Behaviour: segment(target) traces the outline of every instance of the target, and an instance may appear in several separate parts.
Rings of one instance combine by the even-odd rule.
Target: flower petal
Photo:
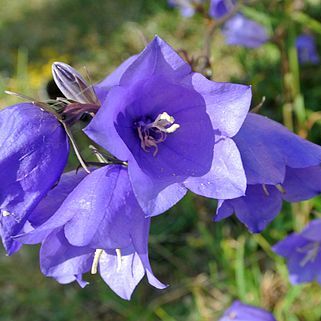
[[[54,116],[42,110],[38,107],[30,103],[23,103],[6,108],[0,112],[0,179],[1,183],[0,192],[0,207],[1,211],[0,222],[1,233],[5,247],[9,251],[12,244],[11,236],[19,232],[27,219],[30,213],[60,177],[66,164],[69,151],[69,144],[65,133],[60,123],[56,120]]]
[[[248,182],[248,184],[270,184],[274,185],[282,183],[285,177],[286,166],[294,168],[304,168],[321,164],[321,147],[303,139],[296,135],[280,124],[263,116],[251,113],[249,113],[242,127],[237,135],[233,138],[240,152]]]
[[[207,174],[201,177],[189,177],[183,184],[194,193],[207,197],[219,199],[230,199],[245,195],[246,185],[246,179],[239,151],[232,139],[221,137],[217,137],[217,141],[214,147],[214,155],[211,169]]]
[[[282,194],[273,186],[266,186],[267,194],[261,185],[247,185],[246,196],[245,196],[230,200],[225,200],[217,210],[217,215],[215,218],[216,221],[226,217],[228,212],[229,214],[232,207],[235,214],[240,221],[245,224],[252,233],[259,233],[271,222],[280,211],[282,206]]]
[[[196,91],[202,95],[205,101],[207,112],[212,122],[213,128],[219,130],[224,135],[231,137],[237,133],[241,127],[249,110],[252,96],[251,86],[228,83],[221,83],[208,80],[202,75],[198,73],[194,73],[185,78],[184,83],[188,84],[190,83]]]

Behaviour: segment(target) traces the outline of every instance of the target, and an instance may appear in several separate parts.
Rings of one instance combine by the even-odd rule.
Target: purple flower
[[[67,179],[63,178],[60,184],[48,195],[49,201],[45,199],[41,209],[46,217],[48,208],[50,217],[41,225],[25,234],[16,237],[19,242],[30,244],[42,242],[40,254],[41,270],[46,275],[54,278],[61,283],[67,283],[77,280],[81,286],[87,285],[82,279],[82,274],[90,271],[94,274],[98,271],[106,283],[120,296],[125,299],[129,299],[134,289],[142,278],[146,274],[150,284],[158,288],[166,287],[156,279],[152,272],[148,257],[148,238],[150,219],[145,217],[134,196],[127,171],[124,167],[116,165],[109,165],[94,171],[87,175],[70,193],[70,189],[83,177],[73,175]],[[55,213],[50,216],[55,207],[52,202],[55,198],[59,204],[66,195],[68,195]],[[49,208],[45,205],[49,204]]]
[[[294,202],[310,199],[321,192],[321,147],[301,138],[288,130],[280,124],[260,115],[250,113],[244,123],[238,134],[233,138],[240,151],[247,179],[247,188],[245,196],[234,199],[219,201],[216,220],[220,220],[234,214],[248,227],[251,232],[261,232],[281,210],[283,200]]]
[[[57,181],[62,173],[67,161],[69,149],[68,139],[61,125],[54,116],[31,103],[22,103],[6,108],[0,112],[0,179],[1,183],[0,192],[0,234],[5,248],[9,255],[17,251],[20,247],[18,243],[12,240],[12,235],[19,233],[32,211]]]
[[[314,64],[318,64],[320,60],[317,50],[315,41],[313,36],[304,34],[301,35],[296,38],[296,46],[298,54],[298,57],[300,64],[304,64],[309,63]]]
[[[209,12],[209,14],[212,18],[217,19],[221,18],[226,15],[230,13],[233,9],[235,5],[236,1],[237,0],[211,0]]]
[[[321,253],[320,249],[321,239],[321,219],[312,220],[300,233],[293,233],[278,243],[273,247],[273,251],[287,259],[287,265],[290,276],[290,281],[294,284],[309,282],[315,280],[321,284]]]
[[[250,305],[245,304],[239,301],[234,301],[231,307],[226,310],[224,314],[219,320],[220,321],[276,321],[276,320],[271,313],[261,308],[260,308]]]
[[[226,43],[230,45],[238,45],[250,48],[255,48],[260,46],[268,41],[269,37],[266,30],[263,26],[256,22],[252,20],[246,18],[241,14],[237,14],[228,20],[224,25],[222,31],[225,37]]]
[[[169,6],[173,7],[177,7],[180,11],[181,15],[185,17],[190,17],[194,15],[195,13],[195,9],[196,7],[204,2],[204,0],[168,0],[168,2]]]
[[[234,143],[230,138],[236,134],[246,116],[251,98],[251,90],[249,86],[211,82],[201,75],[192,72],[190,66],[181,59],[170,46],[157,36],[141,54],[117,71],[116,77],[111,76],[107,78],[116,81],[115,86],[110,89],[111,81],[103,81],[102,84],[107,82],[108,95],[98,112],[85,131],[88,136],[119,159],[128,162],[129,176],[137,199],[144,212],[150,215],[155,215],[163,212],[180,200],[186,194],[186,187],[199,194],[211,197],[229,198],[243,195],[246,183],[239,153]],[[223,181],[225,186],[220,185]]]

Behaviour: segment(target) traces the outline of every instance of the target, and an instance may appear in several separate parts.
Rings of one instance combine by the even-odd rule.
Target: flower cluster
[[[58,99],[54,104],[35,102],[18,104],[0,111],[1,171],[2,183],[0,189],[0,232],[4,246],[10,256],[24,244],[41,243],[40,258],[41,272],[61,283],[76,281],[83,287],[87,284],[82,277],[86,273],[99,274],[114,292],[124,299],[130,299],[132,292],[145,274],[150,284],[159,289],[167,287],[153,275],[148,255],[148,239],[151,217],[163,213],[182,199],[188,190],[196,194],[219,200],[216,220],[224,218],[234,213],[254,232],[262,230],[279,212],[283,200],[296,201],[310,198],[321,192],[320,179],[321,148],[300,138],[272,120],[250,113],[251,87],[246,85],[213,82],[196,72],[162,39],[156,37],[141,53],[128,59],[114,73],[92,87],[70,66],[60,63],[53,64],[53,77],[65,97]],[[86,112],[92,119],[83,132],[99,147],[93,148],[98,162],[86,162],[79,153],[70,129]],[[83,169],[63,173],[69,153],[69,141],[73,147]],[[308,182],[304,179],[308,175],[314,178]],[[242,307],[240,311],[248,311]]]
[[[209,18],[223,22],[222,32],[228,45],[237,45],[251,48],[255,48],[260,46],[268,41],[269,37],[268,33],[265,27],[255,21],[245,17],[242,13],[239,12],[238,4],[236,0],[211,0],[208,12]],[[194,15],[198,7],[201,12],[205,11],[203,7],[205,0],[168,0],[169,6],[178,7],[182,15],[186,17],[190,17]]]

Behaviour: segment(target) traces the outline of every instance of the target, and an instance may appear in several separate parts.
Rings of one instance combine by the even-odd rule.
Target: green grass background
[[[87,275],[91,285],[82,290],[77,284],[61,285],[41,275],[38,262],[38,247],[26,247],[12,257],[7,257],[2,249],[0,255],[0,321],[72,321],[116,321],[121,320],[158,321],[215,321],[235,298],[273,311],[278,321],[321,321],[321,286],[315,283],[292,287],[288,281],[285,262],[271,252],[271,246],[292,231],[299,231],[310,219],[321,216],[321,197],[299,204],[284,204],[282,212],[262,234],[252,235],[234,217],[219,223],[212,223],[216,205],[214,201],[188,194],[185,199],[167,213],[153,219],[150,240],[150,257],[155,274],[170,287],[162,291],[152,289],[145,280],[139,285],[130,303],[119,299],[98,276]],[[5,88],[44,100],[46,84],[51,79],[50,70],[52,61],[65,61],[87,74],[91,82],[99,81],[129,56],[143,50],[145,40],[151,40],[156,33],[177,49],[185,49],[195,57],[203,52],[205,32],[208,22],[197,16],[192,19],[183,19],[177,11],[168,8],[165,0],[0,0],[0,108],[18,102],[17,98],[3,94]],[[294,1],[253,1],[246,13],[259,19],[273,33],[281,24],[286,32],[283,50],[290,68],[285,72],[282,68],[284,60],[278,47],[271,43],[255,50],[226,46],[219,31],[215,33],[212,45],[212,64],[213,78],[218,81],[231,81],[253,85],[253,108],[265,96],[266,100],[260,112],[292,126],[295,131],[317,143],[321,142],[319,119],[321,101],[320,82],[321,71],[320,66],[298,66],[295,54],[293,40],[298,33],[307,29],[314,32],[320,49],[321,25],[318,21],[321,14],[320,6],[317,0],[295,1],[304,5],[304,10],[292,11]]]

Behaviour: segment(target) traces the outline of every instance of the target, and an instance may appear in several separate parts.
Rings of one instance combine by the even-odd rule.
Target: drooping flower
[[[269,312],[261,308],[250,305],[245,304],[239,301],[234,301],[232,305],[226,310],[224,314],[219,320],[220,321],[276,321],[276,320],[273,315]]]
[[[203,0],[168,0],[168,2],[169,6],[173,7],[177,7],[180,11],[181,15],[185,17],[190,17],[194,15],[196,10],[196,7],[203,3],[205,1]]]
[[[128,162],[129,175],[137,200],[146,214],[155,215],[163,212],[180,200],[186,192],[186,187],[199,194],[215,198],[232,198],[244,194],[246,183],[239,153],[231,137],[235,135],[241,126],[249,108],[251,97],[251,90],[249,86],[211,82],[200,74],[192,72],[190,66],[181,59],[170,46],[157,36],[146,49],[117,74],[118,84],[110,89],[99,111],[84,131],[87,135],[119,159]]]
[[[296,46],[298,54],[298,57],[300,64],[307,64],[305,63],[317,64],[320,62],[320,58],[318,54],[314,37],[312,35],[302,34],[302,35],[298,36],[296,40]]]
[[[54,116],[32,103],[22,103],[6,108],[0,112],[0,208],[1,212],[0,219],[0,234],[5,248],[9,255],[17,251],[20,247],[18,243],[12,240],[12,236],[18,233],[24,225],[30,214],[40,201],[54,185],[58,180],[63,171],[67,161],[69,150],[68,140],[65,132],[61,125]]]
[[[209,14],[212,18],[217,19],[224,17],[226,15],[232,11],[236,3],[236,0],[211,0],[209,12]]]
[[[289,276],[291,283],[296,284],[315,281],[315,280],[321,284],[321,252],[320,248],[321,242],[321,219],[312,220],[300,233],[292,233],[284,239],[279,242],[273,247],[273,251],[287,260],[287,265],[289,272]]]
[[[260,115],[250,113],[244,123],[238,134],[233,138],[240,152],[247,179],[247,188],[245,196],[234,199],[219,201],[216,220],[220,220],[234,214],[248,227],[251,232],[261,232],[281,210],[283,200],[290,202],[296,202],[310,199],[321,192],[321,147],[303,139],[288,130],[280,124]]]
[[[267,42],[269,38],[267,31],[265,27],[255,21],[249,19],[245,17],[239,13],[229,19],[224,25],[222,29],[222,32],[225,37],[226,43],[230,45],[238,45],[250,48],[255,48],[260,46]]]
[[[31,244],[42,242],[40,254],[41,270],[47,276],[55,278],[59,283],[67,283],[77,280],[81,286],[87,285],[82,279],[82,274],[90,271],[94,274],[98,271],[106,283],[120,296],[125,299],[129,299],[136,286],[142,278],[146,274],[150,284],[158,288],[166,287],[156,279],[152,272],[148,257],[148,238],[150,219],[145,217],[134,196],[126,168],[118,165],[110,165],[93,171],[88,175],[70,192],[70,188],[79,179],[71,177],[67,186],[68,180],[63,180],[49,196],[49,219],[47,211],[48,200],[44,200],[44,204],[38,212],[43,212],[47,219],[43,224],[23,235],[17,236],[17,240],[22,243]],[[69,194],[58,209],[52,216],[52,202],[55,198],[60,202],[65,194]]]

